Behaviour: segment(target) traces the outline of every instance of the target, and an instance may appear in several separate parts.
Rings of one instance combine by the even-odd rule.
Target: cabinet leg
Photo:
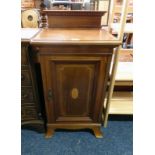
[[[92,129],[96,138],[103,138],[103,135],[100,129],[100,127],[95,127]]]
[[[46,138],[51,138],[54,134],[54,129],[53,129],[49,127],[48,126],[47,131],[45,137]]]

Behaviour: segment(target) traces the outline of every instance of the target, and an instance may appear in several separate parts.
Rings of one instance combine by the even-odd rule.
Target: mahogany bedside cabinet
[[[45,105],[47,120],[47,130],[46,137],[51,137],[54,133],[55,129],[83,129],[88,128],[93,130],[96,137],[101,139],[102,133],[100,130],[102,119],[103,102],[105,97],[106,88],[113,50],[116,47],[121,44],[118,40],[106,31],[100,28],[100,19],[104,12],[95,12],[85,11],[81,12],[75,11],[45,11],[48,16],[48,22],[49,28],[43,29],[34,37],[31,40],[31,45],[37,59],[40,64],[43,83]],[[72,20],[74,20],[74,24],[71,24]],[[61,24],[61,18],[63,19]]]

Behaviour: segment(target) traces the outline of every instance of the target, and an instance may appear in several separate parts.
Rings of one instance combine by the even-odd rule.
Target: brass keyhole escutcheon
[[[77,88],[73,88],[71,91],[71,96],[73,99],[77,99],[78,98],[79,92]]]

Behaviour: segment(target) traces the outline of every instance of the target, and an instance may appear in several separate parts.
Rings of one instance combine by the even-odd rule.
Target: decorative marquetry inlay
[[[71,96],[73,99],[77,99],[79,95],[79,92],[77,88],[73,88],[71,91]]]

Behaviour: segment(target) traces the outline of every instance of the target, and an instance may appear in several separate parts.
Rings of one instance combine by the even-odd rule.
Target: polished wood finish
[[[70,45],[90,45],[88,46],[95,45],[105,45],[104,48],[108,47],[105,51],[100,48],[100,46],[95,46],[99,49],[96,52],[104,53],[109,49],[108,45],[110,45],[114,47],[119,44],[120,44],[120,41],[118,40],[106,31],[105,30],[97,29],[76,29],[62,29],[58,28],[56,29],[53,28],[49,29],[44,29],[34,38],[32,42],[36,45],[39,45],[38,48],[42,48],[41,45]],[[80,52],[80,53],[85,51],[86,52],[84,48],[76,50]],[[67,49],[68,47],[66,46],[63,48]],[[45,51],[48,51],[47,47],[46,48],[47,50]],[[54,46],[55,49],[56,46]],[[93,52],[94,49],[92,49]],[[91,47],[93,48],[95,47]],[[90,49],[91,51],[91,48]],[[89,54],[89,51],[88,52]]]
[[[113,48],[118,46],[121,43],[115,39],[115,38],[104,30],[96,29],[43,29],[38,35],[31,39],[31,43],[33,50],[36,55],[37,59],[41,66],[41,69],[43,82],[47,121],[47,132],[46,136],[47,138],[51,137],[54,133],[54,129],[82,129],[89,128],[93,130],[96,137],[101,139],[102,135],[100,130],[102,119],[101,115],[102,115],[103,102],[105,97],[105,92],[107,85],[107,81],[109,73],[109,69],[113,52]]]
[[[39,30],[40,29],[22,29],[21,51],[21,115],[22,127],[31,127],[29,126],[36,128],[37,125],[39,129],[39,131],[44,131],[44,124],[42,114],[40,107],[40,104],[38,96],[36,81],[34,70],[34,65],[30,57],[30,44],[29,44],[31,37],[35,35]]]
[[[102,132],[101,132],[99,127],[96,127],[92,128],[92,129],[96,138],[103,138]]]
[[[65,10],[42,10],[42,22],[42,27],[49,28],[101,28],[101,17],[107,12],[105,11],[93,11],[79,10],[81,11],[73,10],[69,11]]]
[[[102,95],[102,91],[100,92],[98,91],[104,89],[104,85],[100,87],[98,76],[101,76],[106,81],[106,76],[105,74],[110,58],[102,57],[104,58],[97,57],[93,57],[89,59],[89,58],[81,56],[82,57],[65,56],[64,58],[60,56],[41,56],[40,60],[42,67],[42,74],[46,74],[46,84],[47,89],[46,89],[49,109],[53,109],[54,113],[47,114],[48,119],[48,123],[61,122],[73,121],[90,122],[96,121],[99,119],[95,117],[99,112],[98,106],[101,106],[101,99],[98,95]],[[76,88],[80,94],[75,100],[71,95],[71,91]],[[53,94],[52,98],[49,96],[50,90]],[[61,48],[60,46],[60,50],[62,50]]]
[[[120,51],[119,60],[119,62],[133,62],[133,49],[123,49],[123,47]]]
[[[68,123],[63,124],[65,123],[61,124],[56,124],[48,125],[47,131],[45,136],[46,138],[50,138],[54,135],[55,129],[62,129],[73,130],[84,129],[88,129],[88,128],[92,130],[93,131],[96,138],[103,138],[103,135],[100,129],[100,126],[98,124],[94,124],[90,123],[92,124],[86,123],[87,124],[78,123],[74,124],[76,123],[72,124]]]
[[[54,134],[55,130],[52,128],[48,127],[47,130],[45,137],[46,138],[51,138]]]

